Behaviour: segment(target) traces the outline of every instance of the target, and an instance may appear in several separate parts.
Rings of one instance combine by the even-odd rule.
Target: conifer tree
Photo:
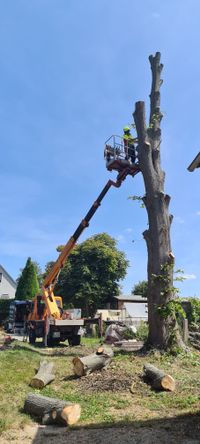
[[[15,298],[18,300],[29,300],[33,298],[39,291],[39,286],[36,272],[34,264],[31,260],[31,258],[29,257],[23,270],[19,279],[16,292]]]

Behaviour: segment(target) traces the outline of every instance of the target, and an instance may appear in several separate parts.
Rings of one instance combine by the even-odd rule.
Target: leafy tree
[[[38,283],[39,283],[39,287],[41,287],[42,286],[43,276],[42,270],[40,266],[41,265],[37,263],[39,262],[34,261],[33,262],[35,269],[37,277]]]
[[[55,288],[55,294],[61,295],[65,304],[73,304],[75,307],[82,308],[84,316],[93,316],[97,308],[102,308],[109,301],[111,297],[119,294],[120,284],[120,280],[125,277],[128,264],[124,253],[118,250],[116,246],[116,240],[105,233],[101,233],[93,236],[76,246],[70,255],[59,277],[58,283]]]
[[[195,297],[188,298],[187,299],[190,304],[190,309],[188,313],[187,312],[188,323],[189,321],[189,326],[196,326],[194,325],[200,326],[200,299]]]
[[[138,283],[134,285],[132,292],[133,296],[134,294],[136,295],[140,295],[145,298],[147,298],[148,292],[148,282],[144,280],[143,281],[139,281]]]
[[[15,298],[19,300],[29,300],[33,298],[39,291],[39,286],[36,272],[34,264],[31,260],[31,258],[29,257],[23,270],[19,279],[16,292]]]
[[[42,276],[43,279],[46,277],[51,270],[53,266],[55,263],[55,261],[50,261],[46,264],[45,269],[45,270]]]

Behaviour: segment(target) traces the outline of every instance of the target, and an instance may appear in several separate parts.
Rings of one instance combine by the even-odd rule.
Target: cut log
[[[55,379],[55,375],[51,372],[53,372],[54,365],[52,362],[42,361],[41,361],[39,369],[37,373],[33,378],[31,381],[30,385],[35,388],[42,388],[48,384]]]
[[[67,425],[71,425],[75,424],[79,420],[81,412],[81,408],[79,404],[72,404],[71,402],[59,400],[59,399],[42,396],[37,394],[29,393],[25,401],[24,407],[24,411],[29,414],[38,417],[42,422],[42,424],[52,424]]]
[[[98,355],[103,353],[104,352],[104,348],[105,347],[101,346],[97,349],[96,354],[98,354]]]
[[[195,337],[190,334],[189,337],[189,339],[192,345],[198,350],[200,350],[200,340],[199,340]]]
[[[200,340],[200,332],[195,332],[189,331],[189,335],[192,337],[197,339]]]
[[[153,388],[159,390],[174,391],[175,389],[175,380],[169,375],[150,364],[145,364],[144,367],[144,375],[149,381],[152,387]]]
[[[107,347],[100,347],[96,352],[85,357],[77,357],[73,358],[74,372],[78,377],[84,376],[89,374],[95,370],[100,369],[109,365],[114,354],[112,349]]]

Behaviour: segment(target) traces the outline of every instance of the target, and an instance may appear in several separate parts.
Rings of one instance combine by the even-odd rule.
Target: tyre
[[[75,335],[70,338],[68,338],[68,342],[70,346],[76,346],[80,345],[81,341],[81,336],[79,335]]]
[[[34,329],[30,329],[29,332],[29,340],[30,344],[34,345],[36,340],[36,336],[35,331]]]
[[[58,346],[60,342],[60,338],[53,338],[51,335],[51,334],[47,336],[47,346],[50,347],[54,347]],[[43,337],[43,341],[45,344],[45,337]]]

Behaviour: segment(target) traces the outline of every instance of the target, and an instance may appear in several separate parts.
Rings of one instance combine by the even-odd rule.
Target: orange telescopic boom
[[[55,299],[53,291],[59,275],[67,259],[84,229],[89,226],[89,222],[95,213],[97,209],[101,204],[101,202],[111,187],[112,186],[119,188],[128,175],[133,176],[137,174],[139,170],[137,166],[134,168],[129,166],[125,166],[119,173],[117,177],[116,182],[109,180],[101,192],[96,200],[91,207],[88,212],[66,244],[52,268],[44,280],[42,288],[43,288],[43,296],[46,302],[48,311],[50,315],[57,319],[61,318],[60,317],[60,312]]]

